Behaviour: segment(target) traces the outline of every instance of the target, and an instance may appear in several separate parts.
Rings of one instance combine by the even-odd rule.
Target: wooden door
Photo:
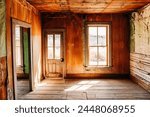
[[[59,77],[63,77],[64,65],[64,48],[63,44],[64,46],[63,42],[64,44],[63,37],[63,33],[61,32],[50,32],[46,34],[46,41],[45,45],[46,49],[46,77],[49,78]]]

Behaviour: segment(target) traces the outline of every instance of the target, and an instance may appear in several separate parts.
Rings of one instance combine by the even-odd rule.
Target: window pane
[[[16,47],[16,65],[22,65],[21,62],[21,48],[20,47]]]
[[[15,29],[15,38],[16,42],[15,40],[16,48],[16,65],[22,65],[21,62],[21,58],[22,60],[21,55],[21,45],[20,34],[21,36],[20,32],[21,34],[20,30],[20,26],[16,26]]]
[[[99,47],[99,52],[98,61],[98,65],[107,65],[107,61],[106,63],[107,60],[106,49],[106,47]]]
[[[49,35],[48,36],[48,46],[53,46],[53,35],[51,34]]]
[[[58,47],[55,47],[55,59],[60,59],[60,47],[56,46]]]
[[[97,65],[97,47],[89,47],[89,65]]]
[[[97,27],[89,27],[89,45],[92,46],[97,46]]]
[[[98,27],[98,45],[102,46],[106,46],[106,27]]]
[[[53,47],[49,47],[48,50],[48,59],[53,59]]]
[[[60,42],[61,38],[60,34],[55,34],[55,46],[60,46]]]
[[[16,26],[15,29],[15,34],[16,40],[20,40],[20,26]]]

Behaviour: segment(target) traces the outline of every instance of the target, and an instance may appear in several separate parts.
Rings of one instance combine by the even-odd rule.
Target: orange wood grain
[[[96,75],[97,77],[97,74],[129,74],[129,25],[128,16],[124,14],[99,14],[87,15],[71,14],[67,14],[59,13],[55,14],[55,17],[53,14],[43,13],[42,16],[42,25],[43,29],[57,29],[61,28],[65,29],[66,33],[65,43],[66,49],[66,74],[88,74],[92,73]],[[84,45],[83,46],[84,36],[84,27],[85,29],[83,22],[85,19],[88,23],[89,21],[98,22],[111,22],[111,29],[112,59],[112,67],[110,68],[96,70],[86,71],[83,65],[84,65],[84,55],[83,51]]]
[[[150,2],[149,0],[115,0],[81,0],[47,0],[26,0],[34,6],[39,10],[43,12],[65,12],[82,13],[122,13],[134,11],[135,9],[140,8],[144,6]]]
[[[33,56],[34,62],[33,66],[34,70],[34,77],[36,80],[36,81],[41,78],[42,74],[41,71],[43,70],[37,68],[41,67],[41,31],[41,24],[40,14],[38,10],[34,8],[34,7],[24,0],[15,0],[9,1],[11,0],[6,0],[6,27],[7,49],[7,64],[8,82],[7,87],[8,91],[7,94],[9,98],[9,99],[13,99],[13,89],[14,91],[13,85],[14,87],[13,80],[13,62],[12,57],[13,59],[12,46],[12,39],[11,32],[12,34],[11,23],[11,19],[13,18],[27,23],[31,24],[32,28],[32,32],[31,36],[33,40],[33,48],[34,52]],[[6,97],[5,98],[6,100]]]

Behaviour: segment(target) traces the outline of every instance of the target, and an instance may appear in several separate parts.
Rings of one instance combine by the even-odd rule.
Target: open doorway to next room
[[[13,20],[12,30],[13,34],[13,67],[14,79],[15,97],[17,99],[21,96],[31,91],[32,89],[32,81],[31,83],[32,78],[31,55],[31,41],[30,34],[31,28],[29,24],[23,23],[19,21]]]

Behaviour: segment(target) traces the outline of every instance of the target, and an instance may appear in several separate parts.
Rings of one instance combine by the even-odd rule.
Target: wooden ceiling
[[[26,0],[34,6],[39,10],[42,12],[66,12],[83,13],[120,13],[129,12],[142,7],[149,3],[150,3],[150,0]]]

